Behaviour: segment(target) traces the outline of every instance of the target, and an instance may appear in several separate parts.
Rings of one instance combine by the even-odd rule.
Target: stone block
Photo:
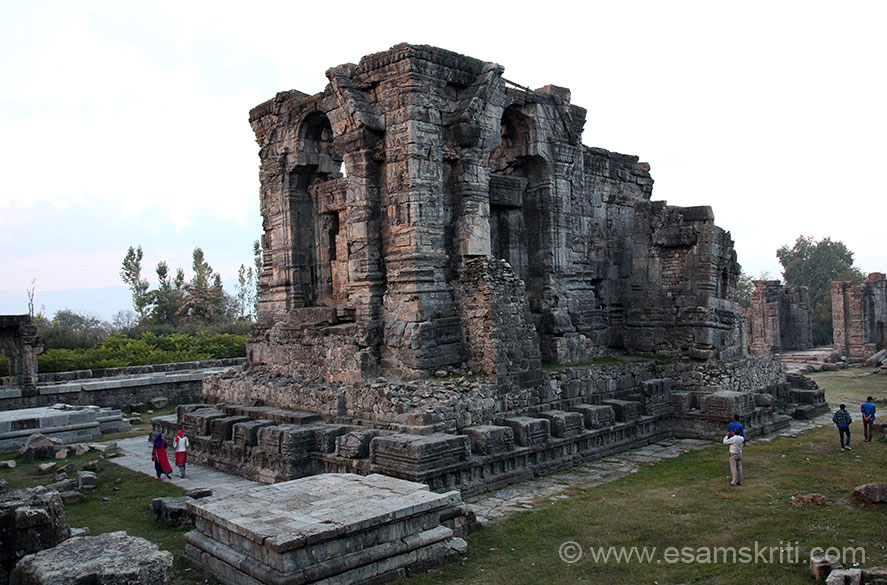
[[[437,433],[430,435],[413,435],[399,434],[374,437],[370,445],[370,454],[372,462],[382,467],[404,471],[415,474],[419,474],[436,470],[465,461],[470,456],[470,439],[466,436]]]
[[[41,486],[8,492],[0,496],[0,532],[3,536],[3,545],[0,549],[0,575],[4,579],[11,573],[17,561],[24,555],[28,555],[57,545],[69,537],[70,531],[65,517],[63,502],[59,492]]]
[[[152,409],[157,410],[162,409],[169,405],[169,400],[165,397],[160,396],[152,398],[148,401]]]
[[[734,414],[738,414],[741,418],[753,414],[755,407],[754,393],[737,392],[720,390],[707,395],[703,395],[701,399],[701,410],[704,414],[721,417],[727,420],[731,420]]]
[[[772,395],[767,393],[754,393],[754,400],[755,406],[764,407],[769,407],[773,406],[774,400]]]
[[[91,491],[97,488],[98,482],[97,474],[89,471],[78,471],[75,480],[76,489],[80,491]]]
[[[572,410],[579,413],[583,416],[585,427],[589,429],[597,429],[609,427],[616,422],[614,410],[610,405],[598,405],[580,404],[573,407]]]
[[[347,425],[324,424],[317,424],[303,427],[307,429],[310,428],[314,433],[314,450],[323,453],[334,453],[336,448],[336,438],[350,431],[350,429]]]
[[[854,499],[861,504],[865,505],[882,504],[887,503],[887,482],[876,482],[869,483],[859,486],[854,489],[852,494]]]
[[[641,406],[639,402],[613,399],[603,400],[602,404],[613,408],[616,421],[624,423],[637,420],[641,414]]]
[[[151,509],[156,520],[163,522],[171,527],[177,527],[189,525],[193,525],[194,521],[193,516],[185,504],[188,499],[194,499],[186,497],[164,497],[152,499]]]
[[[514,434],[514,440],[517,445],[524,447],[528,447],[543,444],[549,439],[550,433],[550,424],[548,420],[541,418],[520,417],[504,418],[503,423],[511,428]]]
[[[454,538],[452,529],[441,523],[455,521],[466,512],[457,491],[441,494],[430,491],[426,485],[374,474],[363,477],[347,474],[323,474],[302,479],[254,488],[243,493],[187,503],[194,513],[196,530],[185,535],[186,559],[230,583],[259,584],[286,583],[381,583],[409,568],[419,570],[466,550],[464,541]],[[256,522],[256,514],[262,514],[263,522]]]
[[[379,434],[377,430],[360,430],[349,432],[336,438],[337,445],[336,450],[337,456],[341,457],[354,459],[365,458],[369,457],[369,446],[373,438]]]
[[[862,570],[858,569],[837,569],[831,571],[825,581],[826,585],[862,585]]]
[[[577,412],[568,412],[557,410],[539,412],[538,416],[549,421],[549,425],[552,436],[560,438],[570,437],[581,433],[584,429],[584,418],[582,414]]]
[[[837,559],[831,557],[821,556],[811,556],[810,561],[810,569],[815,579],[822,581],[826,579],[831,571],[838,569],[843,569],[843,567]]]
[[[261,427],[258,431],[258,445],[267,453],[278,453],[285,459],[305,459],[311,451],[315,451],[316,442],[314,429],[302,427],[298,425],[287,424],[273,426]]]
[[[51,549],[27,556],[18,563],[15,570],[15,584],[20,585],[70,585],[74,583],[88,583],[92,585],[169,585],[172,580],[172,570],[173,554],[159,550],[156,545],[142,538],[130,536],[123,532],[113,532],[95,536],[86,536],[70,539]]]
[[[189,412],[183,413],[182,420],[185,435],[190,437],[201,436],[210,436],[212,429],[212,421],[229,416],[224,412],[210,408],[202,408]]]
[[[273,420],[262,419],[252,420],[238,422],[233,425],[232,438],[235,444],[245,446],[254,446],[258,444],[258,434],[260,429],[274,425]]]
[[[229,417],[215,418],[211,421],[211,434],[212,440],[216,442],[229,441],[233,439],[233,428],[235,424],[249,421],[250,419],[245,416],[227,416]]]
[[[55,457],[56,448],[55,444],[47,437],[38,433],[36,433],[29,436],[24,445],[20,451],[21,457],[24,462],[31,462],[44,459],[49,459]]]
[[[494,455],[502,453],[506,453],[514,449],[514,434],[512,428],[507,426],[480,425],[463,429],[464,434],[469,437],[471,444],[471,452],[477,455]]]

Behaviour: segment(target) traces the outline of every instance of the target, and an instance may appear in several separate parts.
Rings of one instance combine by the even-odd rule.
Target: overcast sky
[[[713,205],[717,224],[731,232],[745,272],[781,274],[774,250],[803,234],[845,241],[863,272],[887,270],[884,232],[887,188],[882,175],[887,153],[886,2],[571,2],[312,2],[253,3],[0,1],[0,294],[0,313],[27,312],[26,290],[35,278],[39,296],[47,292],[121,285],[118,272],[128,245],[142,245],[149,277],[158,260],[188,268],[192,249],[201,245],[214,268],[230,281],[241,263],[250,263],[252,242],[260,237],[258,151],[248,121],[248,110],[282,90],[323,91],[326,69],[403,42],[435,45],[505,66],[505,78],[534,88],[553,83],[571,88],[573,102],[589,110],[583,143],[635,155],[652,165],[655,198],[676,205]],[[127,305],[116,306],[79,307],[107,317]]]

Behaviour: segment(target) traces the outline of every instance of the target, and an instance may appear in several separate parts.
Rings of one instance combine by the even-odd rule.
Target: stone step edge
[[[358,583],[362,581],[351,581],[346,575],[356,575],[375,565],[376,571],[370,571],[373,578],[396,569],[404,568],[416,562],[415,556],[422,551],[432,552],[443,547],[442,554],[452,549],[446,542],[454,538],[451,529],[441,526],[400,541],[400,547],[393,543],[388,543],[327,560],[316,565],[285,574],[221,543],[215,541],[196,531],[186,533],[185,538],[186,547],[185,556],[187,560],[203,568],[211,568],[208,557],[226,565],[230,569],[268,585],[305,585],[311,583]]]

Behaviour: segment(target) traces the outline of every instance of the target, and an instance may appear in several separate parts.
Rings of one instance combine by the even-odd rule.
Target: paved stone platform
[[[209,467],[189,463],[186,468],[186,478],[180,478],[178,474],[178,468],[173,467],[173,478],[169,480],[163,479],[159,481],[170,481],[187,490],[199,488],[209,488],[213,490],[214,495],[223,495],[233,493],[241,493],[247,489],[264,485],[259,483],[236,475],[225,473]],[[135,471],[141,472],[153,477],[155,475],[154,466],[151,460],[151,445],[145,436],[115,441],[121,455],[112,459],[114,463]],[[170,462],[174,461],[173,452],[170,448],[169,452]]]
[[[442,522],[450,512],[462,508],[459,492],[434,493],[426,485],[380,475],[322,474],[315,476],[254,488],[241,493],[190,501],[186,504],[195,517],[195,530],[186,534],[186,559],[223,582],[233,585],[332,583],[343,585],[386,582],[445,561],[465,551],[468,545]]]
[[[72,406],[65,404],[50,406],[4,411],[0,411],[0,453],[11,452],[23,446],[30,435],[38,433],[65,443],[88,442],[100,438],[103,433],[130,431],[130,424],[124,420],[121,411],[97,406]]]

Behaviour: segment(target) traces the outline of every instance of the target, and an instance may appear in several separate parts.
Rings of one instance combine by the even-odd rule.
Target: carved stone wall
[[[31,396],[36,394],[37,372],[37,355],[43,351],[43,339],[37,336],[37,326],[28,315],[0,315],[0,347],[7,356],[9,363],[10,384],[21,388],[23,395]]]
[[[653,182],[647,165],[635,157],[581,145],[586,111],[571,103],[568,89],[550,85],[533,91],[504,80],[502,67],[436,48],[404,44],[327,71],[329,85],[317,96],[289,90],[251,110],[250,121],[260,147],[263,268],[260,276],[259,321],[249,338],[247,377],[280,374],[303,384],[360,383],[379,377],[414,378],[445,368],[483,363],[509,384],[531,384],[538,359],[555,363],[584,362],[609,347],[702,360],[731,359],[744,356],[744,316],[733,299],[739,269],[729,234],[716,226],[709,207],[678,208],[650,200]],[[473,326],[469,313],[479,306],[462,294],[481,281],[467,266],[477,258],[505,260],[496,270],[496,282],[510,282],[507,294],[489,295],[485,329]],[[491,366],[494,341],[509,339],[520,349],[512,372]]]
[[[769,355],[775,352],[786,350],[804,350],[813,348],[812,341],[809,292],[807,287],[781,284],[779,280],[753,280],[754,288],[751,298],[751,306],[746,312],[747,318],[749,351],[756,355]]]
[[[884,273],[875,272],[869,274],[866,281],[860,284],[853,284],[849,282],[833,282],[831,286],[834,341],[834,350],[854,360],[865,360],[879,349],[887,348],[887,278]]]

